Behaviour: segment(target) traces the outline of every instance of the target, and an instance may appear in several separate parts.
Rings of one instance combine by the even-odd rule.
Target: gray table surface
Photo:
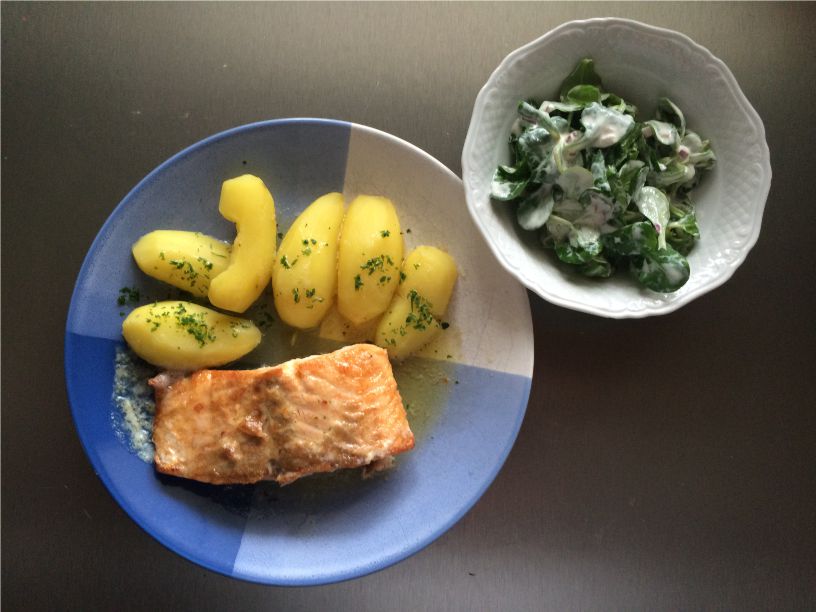
[[[458,4],[35,4],[2,2],[2,600],[5,609],[283,609],[287,610],[786,609],[816,608],[816,330],[814,146],[816,4]],[[173,153],[214,132],[251,121],[284,116],[331,117],[369,125],[409,140],[460,173],[460,154],[475,96],[491,71],[507,53],[568,19],[615,15],[683,31],[726,62],[765,123],[774,175],[759,242],[729,283],[669,316],[637,321],[610,321],[558,308],[530,294],[535,331],[535,375],[526,420],[506,465],[481,501],[451,530],[418,554],[375,575],[322,588],[273,588],[245,583],[208,572],[164,548],[129,520],[97,479],[76,437],[63,383],[63,332],[71,291],[85,252],[110,211],[140,178]],[[662,368],[666,391],[656,396],[641,374]]]

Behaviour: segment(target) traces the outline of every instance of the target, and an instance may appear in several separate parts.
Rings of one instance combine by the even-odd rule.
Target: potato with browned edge
[[[277,243],[275,209],[273,197],[260,178],[252,175],[245,175],[223,182],[219,205],[219,210],[226,219],[236,224],[237,234],[233,244],[228,267],[211,281],[208,296],[211,303],[217,307],[234,312],[242,313],[260,296],[271,278]]]

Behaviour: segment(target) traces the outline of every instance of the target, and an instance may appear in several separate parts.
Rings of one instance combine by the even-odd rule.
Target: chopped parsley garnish
[[[250,328],[250,323],[243,321],[239,323],[237,322],[230,322],[230,327],[232,331],[232,337],[234,338],[238,337],[239,333],[238,329],[246,329]]]
[[[317,289],[313,288],[311,289],[307,289],[305,292],[305,296],[308,298],[313,298]]]
[[[196,285],[196,280],[198,273],[190,262],[184,259],[170,259],[169,264],[182,272],[182,279],[190,281],[190,286],[193,287]]]
[[[389,237],[390,235],[390,231],[388,230],[382,230],[380,233],[383,238]]]
[[[258,320],[256,321],[256,325],[258,328],[262,328],[266,326],[270,326],[275,320],[273,316],[267,311],[263,309],[258,315]]]
[[[388,254],[382,254],[368,260],[365,264],[359,267],[368,272],[369,276],[373,275],[375,271],[385,272],[385,265],[387,264],[393,267],[394,265],[393,259]]]
[[[295,258],[292,262],[289,262],[287,256],[283,255],[280,260],[281,265],[285,268],[283,269],[289,269],[297,263],[298,259],[299,258]]]
[[[134,287],[122,287],[119,291],[119,295],[117,299],[117,303],[119,306],[123,306],[127,304],[137,304],[140,298],[140,293],[138,289]]]
[[[398,282],[402,283],[406,278],[406,274],[402,271],[400,271],[400,281]]]
[[[292,289],[293,299],[295,303],[299,303],[300,299],[299,292],[298,288],[294,288]]]
[[[358,273],[354,278],[354,286],[355,290],[359,290],[363,285],[363,281]]]
[[[205,323],[206,313],[189,313],[183,303],[179,303],[173,311],[177,324],[195,338],[201,348],[207,343],[215,341],[216,337],[213,330]],[[159,326],[159,322],[155,320],[153,330]],[[166,316],[165,312],[162,316]]]
[[[198,258],[197,256],[197,261],[202,264],[202,265],[206,270],[211,271],[213,267],[213,263],[210,261],[204,258],[199,256]]]
[[[419,295],[416,290],[411,290],[407,296],[411,305],[411,311],[405,320],[405,323],[417,330],[422,331],[433,325],[437,324],[431,312],[432,304],[427,300]]]

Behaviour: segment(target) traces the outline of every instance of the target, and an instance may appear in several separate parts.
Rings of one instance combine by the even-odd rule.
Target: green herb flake
[[[380,232],[381,236],[381,237],[385,238],[390,236],[390,231],[388,230],[383,230]]]
[[[209,342],[214,342],[216,338],[214,331],[206,322],[207,313],[189,313],[183,303],[179,303],[173,311],[173,314],[177,325],[193,336],[198,343],[199,347],[203,347]],[[155,330],[159,326],[159,322],[154,322],[155,327],[151,331]]]
[[[298,288],[293,288],[292,291],[293,299],[295,303],[299,303],[300,299],[299,292]]]
[[[386,264],[390,266],[394,267],[393,259],[387,254],[381,254],[381,255],[371,258],[363,264],[360,268],[368,272],[369,277],[378,271],[381,272],[386,272],[385,268]]]
[[[289,262],[287,257],[288,256],[284,255],[280,258],[280,263],[283,267],[285,269],[290,269],[297,263],[298,259],[299,258],[295,258],[292,262]]]
[[[204,258],[199,256],[198,258],[197,256],[197,261],[202,264],[202,265],[206,270],[211,271],[213,267],[213,263],[210,261]]]
[[[359,290],[363,285],[364,284],[359,274],[357,274],[354,278],[354,286],[355,290]]]
[[[169,261],[170,265],[181,271],[181,275],[182,279],[188,281],[191,287],[195,287],[198,274],[192,263],[184,259],[171,259]]]
[[[274,323],[275,319],[267,310],[263,310],[257,315],[256,326],[260,329],[270,326]]]
[[[423,331],[434,325],[438,325],[431,311],[432,305],[430,302],[418,294],[417,290],[410,290],[407,296],[410,302],[411,307],[411,311],[405,319],[405,323],[417,330]]]
[[[139,289],[132,287],[123,287],[120,288],[117,300],[117,305],[122,306],[129,304],[138,304],[140,297]]]

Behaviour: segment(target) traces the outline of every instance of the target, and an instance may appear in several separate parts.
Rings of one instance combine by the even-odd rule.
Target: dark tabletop
[[[816,162],[816,4],[310,4],[38,4],[2,2],[2,601],[4,609],[163,609],[408,610],[667,609],[712,608],[804,609],[816,607],[816,262]],[[70,295],[85,252],[115,205],[145,174],[174,153],[207,135],[247,122],[285,116],[331,117],[373,126],[412,142],[460,174],[460,154],[476,93],[505,54],[567,20],[596,16],[623,16],[683,31],[726,62],[765,123],[774,174],[759,242],[728,283],[670,315],[634,321],[607,320],[559,308],[529,294],[535,331],[535,373],[527,415],[516,445],[494,484],[462,521],[423,551],[391,568],[361,579],[318,588],[272,588],[240,582],[198,567],[161,546],[126,516],[95,475],[75,433],[63,382],[63,336]]]

